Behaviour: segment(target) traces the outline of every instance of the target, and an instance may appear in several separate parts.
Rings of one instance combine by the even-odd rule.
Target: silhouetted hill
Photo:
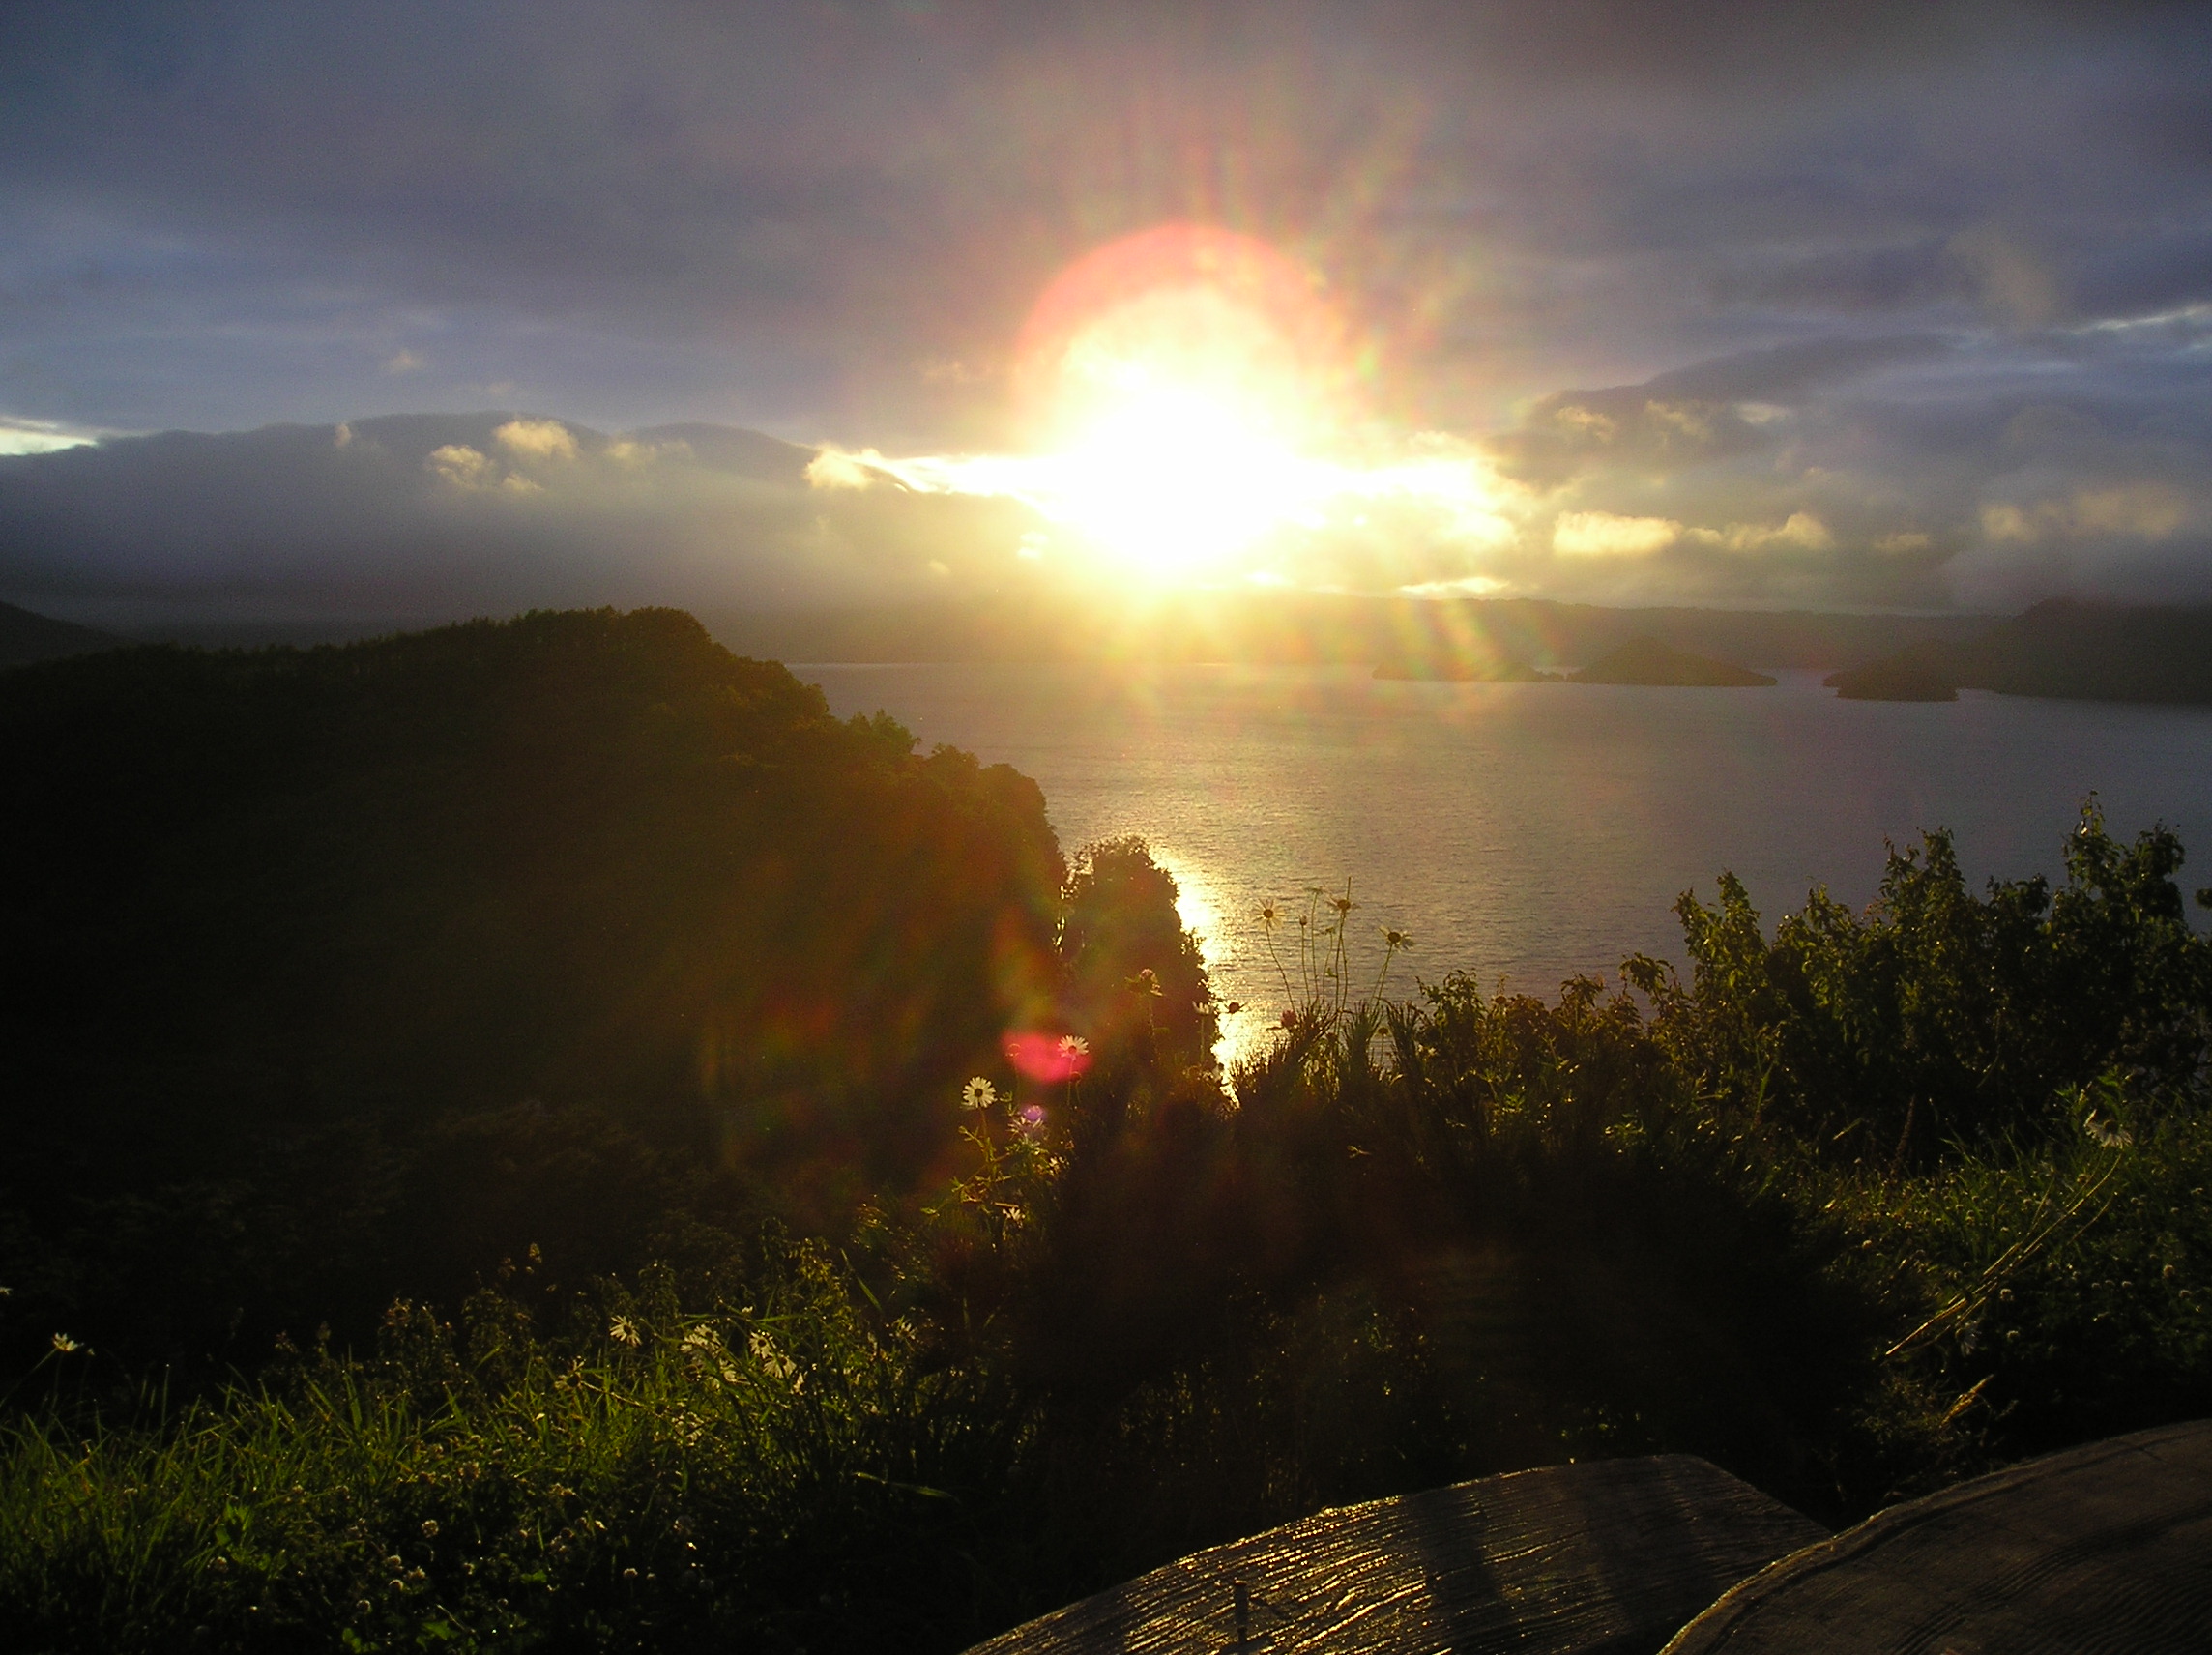
[[[1880,661],[1833,675],[1826,681],[1848,698],[1951,699],[1958,688],[1985,688],[2007,694],[2100,700],[2181,703],[2212,703],[2212,608],[2156,607],[2129,608],[2053,598],[1967,641],[1926,641]]]
[[[838,1031],[849,1083],[891,1081],[892,1050],[924,1053],[923,1067],[995,1036],[1000,1009],[985,983],[998,933],[1050,940],[1060,872],[1034,784],[950,752],[916,759],[904,732],[842,725],[782,667],[734,658],[678,611],[538,614],[344,647],[215,654],[153,646],[27,669],[0,683],[0,740],[13,789],[0,829],[10,866],[41,870],[5,911],[5,1026],[15,1064],[74,1094],[190,1060],[231,1095],[294,1108],[305,1091],[404,1089],[416,1098],[509,1103],[525,1096],[724,1094],[759,1080],[758,1024],[780,1019]]]
[[[0,601],[0,668],[66,657],[122,646],[127,641],[97,629],[56,620]]]
[[[360,1310],[403,1286],[452,1288],[535,1240],[568,1270],[613,1267],[664,1176],[771,1184],[787,1207],[906,1183],[948,1142],[960,1082],[994,1057],[1000,1031],[1051,1001],[1062,867],[1033,782],[946,748],[923,758],[891,720],[839,722],[784,668],[731,656],[686,614],[659,611],[538,614],[342,647],[218,653],[148,646],[21,668],[0,677],[0,858],[15,873],[0,919],[0,1033],[10,1075],[0,1105],[0,1279],[99,1325],[97,1303],[284,1305],[289,1283],[314,1276],[326,1306],[290,1324],[305,1331],[344,1298],[331,1273],[362,1272]],[[195,1349],[199,1331],[147,1329],[155,1348]],[[199,1272],[170,1290],[115,1272]]]
[[[1568,681],[1577,683],[1712,687],[1773,686],[1774,678],[1721,661],[1676,650],[1652,638],[1640,636],[1626,642],[1587,667],[1567,675]]]

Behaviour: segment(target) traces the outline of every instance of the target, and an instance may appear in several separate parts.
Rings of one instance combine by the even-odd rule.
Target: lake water
[[[2121,836],[2164,819],[2195,852],[2187,885],[2212,885],[2212,709],[2138,707],[1964,693],[1956,704],[1842,702],[1811,673],[1785,673],[1771,690],[1380,682],[1358,670],[1212,665],[1136,668],[935,665],[798,667],[841,714],[887,709],[930,744],[949,742],[1036,778],[1064,849],[1135,832],[1176,876],[1221,998],[1248,1005],[1224,1031],[1230,1052],[1253,1040],[1285,1001],[1255,914],[1265,901],[1298,912],[1308,886],[1352,887],[1360,987],[1373,978],[1382,926],[1410,932],[1417,946],[1391,977],[1397,990],[1459,968],[1547,995],[1568,974],[1613,972],[1634,950],[1682,960],[1671,904],[1686,888],[1709,899],[1722,869],[1742,878],[1769,924],[1819,884],[1855,906],[1874,896],[1886,839],[1915,843],[1922,828],[1952,828],[1969,878],[2059,872],[2061,847],[2085,794],[2096,792]]]

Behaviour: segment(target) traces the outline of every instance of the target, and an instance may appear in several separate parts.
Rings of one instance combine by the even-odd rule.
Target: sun
[[[1170,223],[1107,243],[1059,272],[1034,304],[1016,340],[1012,391],[1024,439],[1015,450],[894,456],[824,445],[805,473],[813,487],[864,490],[887,482],[916,493],[1017,501],[1027,511],[1017,555],[1135,591],[1246,581],[1276,585],[1372,580],[1377,567],[1410,558],[1428,580],[1463,580],[1465,564],[1517,545],[1521,499],[1474,445],[1435,432],[1404,433],[1377,415],[1364,393],[1374,353],[1353,348],[1344,317],[1315,276],[1263,240],[1216,227]]]
[[[1038,444],[1033,500],[1047,515],[1087,540],[1119,570],[1179,580],[1216,571],[1273,531],[1309,513],[1331,484],[1324,451],[1343,418],[1347,385],[1341,329],[1314,281],[1282,254],[1255,238],[1208,226],[1171,224],[1121,239],[1076,261],[1050,283],[1030,315],[1017,349],[1017,390]]]

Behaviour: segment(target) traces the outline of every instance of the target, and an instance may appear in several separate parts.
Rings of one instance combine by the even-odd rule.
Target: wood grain
[[[1737,1586],[1680,1633],[1666,1655],[2092,1655],[2106,1651],[2149,1655],[2212,1650],[2212,1420],[2126,1436],[2046,1457],[1882,1512],[1852,1530],[1789,1557]]]
[[[972,1655],[1206,1655],[1237,1648],[1235,1587],[1241,1582],[1250,1601],[1247,1651],[1280,1655],[1417,1655],[1511,1650],[1526,1655],[1648,1655],[1730,1586],[1783,1554],[1826,1538],[1826,1530],[1700,1459],[1670,1455],[1530,1470],[1317,1514],[1294,1524],[1192,1555],[976,1645]]]

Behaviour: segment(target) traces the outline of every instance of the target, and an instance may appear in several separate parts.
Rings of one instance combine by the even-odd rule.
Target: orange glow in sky
[[[1171,584],[1266,574],[1252,555],[1281,530],[1321,527],[1382,496],[1412,497],[1485,531],[1498,520],[1483,469],[1467,459],[1423,455],[1378,466],[1348,458],[1363,419],[1348,328],[1317,279],[1263,240],[1217,227],[1171,222],[1105,244],[1062,269],[1036,300],[1016,339],[1013,388],[1030,452],[893,459],[826,450],[812,476],[825,486],[862,486],[873,470],[921,491],[1011,497],[1026,502],[1111,574]]]

